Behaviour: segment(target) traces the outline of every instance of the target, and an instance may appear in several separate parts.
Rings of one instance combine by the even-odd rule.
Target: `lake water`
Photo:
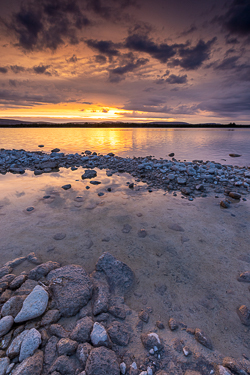
[[[233,131],[226,129],[171,129],[135,128],[131,129],[125,128],[114,129],[68,128],[22,128],[14,129],[0,128],[0,147],[8,149],[23,149],[31,151],[42,150],[38,147],[39,143],[44,145],[43,151],[50,152],[52,148],[59,147],[62,152],[71,153],[80,153],[86,150],[89,150],[104,154],[109,152],[113,152],[117,155],[125,157],[142,156],[152,155],[158,158],[167,158],[169,153],[174,152],[176,159],[190,161],[194,159],[211,160],[225,164],[231,164],[241,166],[250,165],[250,149],[249,145],[250,135],[250,129],[238,129]],[[235,153],[243,155],[238,158],[231,158],[228,153]]]

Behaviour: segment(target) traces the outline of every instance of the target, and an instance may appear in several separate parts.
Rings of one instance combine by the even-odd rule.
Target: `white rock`
[[[136,369],[137,369],[137,365],[136,362],[134,362],[131,364],[131,368]]]
[[[11,359],[19,355],[22,342],[25,337],[29,331],[30,330],[26,330],[21,333],[13,340],[6,353],[8,357],[12,358]]]
[[[120,365],[120,371],[122,375],[125,375],[126,371],[126,365],[123,361]]]
[[[1,337],[8,333],[12,326],[14,322],[14,318],[12,316],[8,315],[9,316],[6,316],[0,320],[0,337]]]
[[[33,328],[29,330],[29,332],[25,336],[22,342],[21,347],[19,359],[19,362],[21,362],[27,358],[33,355],[37,348],[38,348],[42,341],[40,332],[39,332],[34,328]]]
[[[36,318],[43,314],[46,309],[48,302],[49,297],[47,292],[41,286],[37,285],[24,301],[23,305],[21,310],[15,318],[14,321],[17,323],[26,321],[32,319]]]
[[[147,375],[153,375],[153,371],[151,367],[147,367]]]
[[[5,358],[1,358],[0,361],[0,375],[5,375],[10,362],[10,359],[7,357],[3,357]]]
[[[96,346],[100,344],[101,342],[105,342],[108,340],[108,336],[106,330],[100,323],[96,322],[95,321],[93,328],[93,329],[91,333],[91,341],[94,346]]]

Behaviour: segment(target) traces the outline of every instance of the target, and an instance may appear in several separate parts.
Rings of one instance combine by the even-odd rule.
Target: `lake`
[[[190,161],[194,159],[211,160],[225,164],[231,164],[241,166],[250,165],[250,149],[249,145],[250,133],[250,129],[211,129],[207,128],[201,129],[184,129],[170,128],[166,129],[148,128],[121,128],[117,129],[111,128],[107,129],[77,128],[18,128],[16,129],[0,128],[0,147],[7,149],[23,149],[31,151],[42,150],[38,147],[39,143],[44,145],[43,152],[50,152],[52,148],[58,147],[62,152],[69,153],[80,153],[86,150],[95,151],[102,154],[113,152],[117,155],[125,157],[142,156],[152,155],[158,158],[167,158],[168,154],[174,152],[176,159]],[[243,155],[238,158],[231,158],[228,153],[237,153]]]

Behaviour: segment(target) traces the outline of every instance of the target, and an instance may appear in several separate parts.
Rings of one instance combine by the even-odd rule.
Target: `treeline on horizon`
[[[164,123],[165,124],[159,123],[160,124],[154,123],[109,123],[87,123],[89,122],[81,123],[74,123],[71,122],[67,123],[30,123],[8,124],[0,124],[0,128],[250,128],[250,124],[248,125],[241,125],[243,124],[236,125],[235,123],[223,124],[188,124],[168,123],[170,124]]]

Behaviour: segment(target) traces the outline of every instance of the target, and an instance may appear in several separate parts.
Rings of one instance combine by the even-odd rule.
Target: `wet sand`
[[[108,251],[131,267],[136,277],[136,285],[126,300],[127,305],[137,312],[148,307],[153,309],[146,330],[154,328],[157,320],[163,321],[166,327],[169,318],[173,317],[181,321],[191,328],[200,328],[209,334],[215,349],[225,355],[241,359],[243,354],[247,356],[250,349],[249,328],[241,324],[236,312],[237,307],[243,304],[250,307],[248,284],[237,282],[239,272],[248,271],[250,266],[249,234],[250,210],[249,200],[232,202],[229,209],[220,208],[220,202],[225,196],[219,193],[217,199],[212,192],[205,198],[197,198],[191,202],[178,192],[176,197],[159,189],[149,194],[146,184],[136,182],[130,175],[125,173],[108,177],[105,170],[96,169],[97,173],[96,179],[102,183],[96,186],[90,184],[90,180],[81,180],[82,167],[75,171],[62,168],[59,172],[35,176],[30,170],[23,175],[6,174],[0,177],[0,238],[1,264],[22,255],[26,255],[33,251],[44,262],[48,260],[58,261],[63,265],[75,263],[83,266],[88,272],[92,271],[98,258],[104,251]],[[17,273],[33,267],[25,263],[17,268]],[[58,232],[66,235],[64,239],[58,241],[53,238]],[[182,332],[173,333],[166,329],[166,335],[182,336]],[[65,191],[60,187],[70,183],[72,188]],[[127,183],[135,182],[134,190],[129,188]],[[27,211],[27,207],[34,207],[33,211]],[[98,196],[98,192],[103,192],[104,196]]]

